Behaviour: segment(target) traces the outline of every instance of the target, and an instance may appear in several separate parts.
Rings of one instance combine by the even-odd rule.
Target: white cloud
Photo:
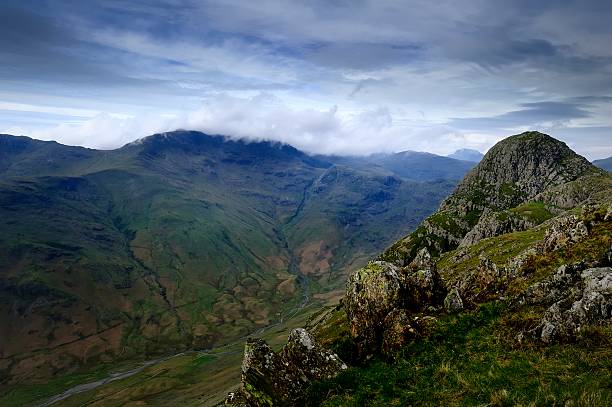
[[[221,93],[204,102],[200,108],[182,114],[151,114],[129,117],[101,114],[79,123],[64,124],[48,129],[6,129],[13,132],[47,140],[56,140],[61,143],[104,149],[114,148],[151,134],[178,129],[198,130],[211,134],[221,134],[236,138],[244,138],[257,140],[266,139],[284,142],[311,153],[334,154],[367,154],[383,151],[389,152],[407,150],[429,151],[445,155],[459,148],[470,147],[484,151],[500,138],[478,134],[464,134],[442,125],[433,125],[424,121],[398,120],[397,114],[384,107],[362,111],[353,111],[336,106],[325,109],[306,108],[298,109],[290,107],[280,98],[269,94],[261,93],[251,97],[236,97]]]

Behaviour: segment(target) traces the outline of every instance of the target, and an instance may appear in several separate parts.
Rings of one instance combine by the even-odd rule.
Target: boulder
[[[519,300],[519,305],[544,305],[548,307],[541,318],[536,328],[528,333],[547,343],[573,340],[584,327],[601,325],[609,322],[612,317],[612,267],[594,267],[588,268],[583,262],[578,264],[561,266],[551,277],[528,288]]]
[[[307,330],[299,328],[291,331],[288,342],[280,352],[274,352],[263,339],[255,338],[249,338],[245,347],[240,390],[229,394],[225,401],[225,405],[234,407],[243,406],[285,406],[299,404],[311,382],[335,376],[347,367],[335,353],[321,347]]]
[[[453,287],[449,292],[444,301],[444,307],[448,313],[455,313],[460,311],[464,309],[463,301],[460,295],[459,289],[457,287]]]
[[[409,265],[404,274],[405,278],[404,306],[412,312],[422,312],[438,306],[442,303],[445,295],[445,291],[434,260],[425,247],[418,252],[416,257]]]
[[[543,317],[539,327],[541,340],[546,343],[568,340],[573,340],[578,333],[586,326],[594,326],[609,322],[612,316],[612,268],[603,267],[586,269],[580,273],[579,278],[575,287],[568,287],[567,294],[548,308]]]
[[[288,341],[281,353],[281,358],[285,363],[289,363],[300,371],[300,374],[307,378],[307,382],[327,378],[331,378],[347,368],[346,364],[334,353],[321,347],[310,333],[304,329],[300,328],[291,331]]]
[[[391,355],[401,349],[403,345],[419,336],[418,327],[413,321],[409,313],[403,309],[395,309],[388,314],[384,322],[384,328],[381,352],[386,355]]]
[[[495,263],[482,254],[479,257],[479,263],[477,267],[461,275],[455,283],[462,296],[462,304],[465,306],[470,306],[497,298],[507,283],[507,275],[504,268],[498,267]]]
[[[344,304],[350,324],[350,329],[360,357],[366,357],[381,350],[396,348],[404,341],[412,337],[409,314],[415,314],[439,309],[445,296],[445,291],[435,264],[427,249],[422,249],[408,266],[400,268],[393,264],[382,261],[372,262],[352,275],[348,280]],[[400,325],[406,323],[410,327],[403,329]]]
[[[344,303],[350,325],[351,334],[357,346],[358,353],[363,356],[378,350],[383,336],[386,316],[393,310],[403,308],[404,302],[405,277],[403,272],[393,264],[381,261],[376,261],[357,271],[348,279]]]

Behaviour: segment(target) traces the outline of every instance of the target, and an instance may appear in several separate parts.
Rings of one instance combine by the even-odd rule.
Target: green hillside
[[[343,299],[338,305],[325,307],[305,325],[315,337],[301,347],[290,340],[278,354],[266,353],[251,342],[245,348],[240,388],[226,399],[226,406],[284,405],[291,399],[291,404],[315,406],[462,405],[541,405],[602,406],[611,404],[612,334],[612,177],[569,149],[564,143],[539,132],[528,132],[506,138],[493,147],[434,213],[410,234],[396,242],[375,259],[349,277]],[[329,372],[310,352],[319,345],[332,350],[347,366]],[[268,367],[267,359],[286,358],[288,367],[280,374]]]
[[[3,386],[36,381],[119,360],[141,360],[191,349],[207,349],[247,335],[255,330],[291,316],[307,302],[324,302],[339,295],[347,274],[429,215],[453,186],[453,181],[414,182],[379,167],[336,165],[321,158],[313,158],[289,146],[265,142],[234,141],[195,132],[175,132],[152,136],[113,151],[99,151],[10,136],[0,136],[0,293],[0,325],[6,328],[0,339],[0,379]]]

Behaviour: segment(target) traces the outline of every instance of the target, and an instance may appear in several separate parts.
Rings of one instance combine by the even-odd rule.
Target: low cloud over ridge
[[[94,147],[111,148],[153,132],[178,128],[192,128],[255,138],[275,138],[314,152],[368,152],[409,149],[446,153],[456,146],[485,149],[501,137],[529,128],[551,132],[591,159],[612,155],[610,136],[612,129],[612,48],[611,3],[603,0],[527,2],[477,1],[459,6],[454,2],[396,1],[330,2],[291,2],[268,0],[262,2],[195,0],[105,1],[7,0],[0,5],[0,81],[0,130]]]

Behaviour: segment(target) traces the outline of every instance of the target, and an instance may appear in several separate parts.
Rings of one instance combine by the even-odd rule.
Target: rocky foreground
[[[338,307],[324,312],[310,325],[313,335],[302,329],[293,331],[285,348],[276,354],[260,340],[250,339],[246,347],[240,388],[226,399],[226,405],[262,406],[311,404],[313,383],[328,381],[335,394],[335,405],[356,403],[353,395],[343,393],[346,380],[335,383],[333,377],[345,375],[346,365],[352,365],[355,372],[372,370],[370,360],[384,360],[390,370],[405,363],[411,344],[427,343],[446,322],[467,315],[479,315],[489,306],[499,310],[495,317],[495,338],[518,352],[535,352],[555,344],[565,351],[577,344],[588,354],[590,346],[602,350],[609,363],[610,355],[612,307],[612,177],[572,151],[563,143],[541,133],[527,132],[504,140],[490,150],[478,166],[467,175],[453,194],[444,201],[438,211],[423,222],[421,226],[349,278],[344,299]],[[576,403],[584,405],[606,405],[610,392],[591,383],[596,393],[581,392]],[[574,396],[570,393],[557,394],[544,387],[535,403],[574,405]],[[508,389],[495,389],[490,396],[490,405],[506,405],[510,399]],[[379,396],[389,400],[403,400],[392,393],[403,391],[400,387]],[[437,374],[445,377],[453,367],[445,361]],[[315,338],[337,350],[340,355],[324,348]],[[325,401],[328,396],[317,394],[314,399]],[[479,337],[472,337],[466,342],[478,344]],[[467,400],[457,392],[455,400]],[[583,373],[596,377],[597,371]]]

